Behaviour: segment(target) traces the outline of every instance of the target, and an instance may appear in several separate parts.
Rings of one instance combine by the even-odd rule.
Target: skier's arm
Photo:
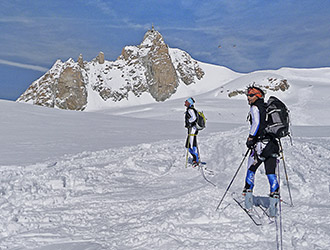
[[[250,109],[251,119],[251,125],[249,133],[249,137],[251,138],[255,138],[255,136],[256,136],[260,126],[260,115],[259,110],[257,106],[253,105]]]
[[[190,115],[189,122],[189,123],[193,125],[193,124],[197,119],[195,112],[193,109],[189,109],[188,111]]]

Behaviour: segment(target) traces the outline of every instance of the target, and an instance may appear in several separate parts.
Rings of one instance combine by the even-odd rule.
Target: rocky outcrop
[[[77,61],[79,66],[79,67],[84,68],[84,65],[83,58],[82,54],[80,54]]]
[[[19,97],[18,102],[26,102],[42,106],[73,110],[84,110],[87,104],[87,94],[86,83],[84,80],[82,73],[82,69],[79,65],[79,63],[75,63],[71,58],[63,64],[59,59],[46,74],[36,81],[32,83],[28,89]]]
[[[76,69],[73,67],[67,67],[60,74],[56,88],[56,94],[55,92],[56,100],[56,106],[61,109],[78,110],[83,110],[87,103],[87,93],[86,88],[81,71],[80,69]]]
[[[175,92],[178,85],[178,80],[177,73],[172,63],[168,48],[159,32],[153,29],[146,33],[143,41],[140,46],[141,51],[142,49],[149,50],[148,52],[142,59],[143,66],[146,68],[146,76],[149,87],[149,91],[156,101],[163,101],[170,97]]]
[[[91,93],[93,98],[98,95],[103,101],[110,102],[118,102],[124,99],[129,99],[131,95],[139,97],[143,94],[148,93],[157,101],[164,101],[171,97],[176,91],[180,84],[190,85],[195,83],[203,77],[204,73],[197,61],[193,60],[188,53],[177,49],[172,49],[167,46],[161,34],[153,28],[147,31],[140,45],[136,46],[126,46],[116,61],[107,61],[102,51],[90,62],[83,61],[83,55],[79,56],[76,63],[72,58],[65,62],[57,61],[54,65],[44,76],[32,83],[30,87],[21,95],[17,101],[22,102],[27,102],[43,106],[75,110],[84,110],[88,105],[88,97]]]
[[[205,73],[204,72],[199,65],[197,61],[193,60],[189,54],[188,53],[178,49],[172,49],[170,53],[171,53],[171,57],[175,68],[179,78],[184,84],[188,85],[196,83],[196,80],[201,80]]]
[[[290,88],[290,84],[288,83],[287,79],[281,79],[270,77],[272,78],[267,78],[267,80],[265,80],[265,84],[257,84],[254,82],[253,84],[257,87],[259,87],[264,90],[278,91],[282,91],[283,92],[289,89]],[[229,90],[228,97],[233,97],[239,95],[245,95],[246,93],[246,91],[241,89],[240,90],[236,90],[230,91]]]
[[[290,86],[287,80],[285,79],[269,78],[268,79],[269,85],[266,85],[265,88],[274,91],[278,91],[280,90],[284,92],[284,91],[288,90]]]
[[[99,52],[99,54],[96,58],[99,64],[103,64],[105,61],[104,57],[104,53],[103,52]]]

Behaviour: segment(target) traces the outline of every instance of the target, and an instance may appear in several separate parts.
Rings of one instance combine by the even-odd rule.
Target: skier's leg
[[[277,212],[277,204],[279,200],[279,185],[275,171],[277,164],[277,159],[273,157],[269,157],[265,162],[266,175],[267,175],[270,187],[270,202],[269,213],[272,217],[276,216]]]
[[[265,164],[266,175],[267,175],[270,187],[270,193],[279,192],[279,185],[275,171],[277,166],[277,159],[273,157],[269,157],[271,158],[266,159]]]
[[[248,169],[246,175],[245,182],[245,186],[243,190],[243,194],[245,197],[245,208],[247,209],[251,209],[253,205],[253,190],[255,178],[255,174],[257,169],[260,165],[261,163],[262,162],[257,159],[256,161],[255,152],[256,151],[252,150],[248,161]]]
[[[199,163],[199,156],[197,146],[197,132],[195,128],[194,127],[190,129],[189,130],[189,151],[193,158],[193,162]]]
[[[255,151],[253,150],[252,149],[248,160],[248,167],[245,180],[245,186],[243,190],[243,194],[246,190],[253,190],[254,184],[254,180],[255,174],[258,168],[262,162],[256,157],[255,156]]]

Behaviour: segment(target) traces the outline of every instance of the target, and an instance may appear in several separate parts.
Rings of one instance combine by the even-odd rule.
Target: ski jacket
[[[279,147],[278,143],[275,139],[270,137],[263,132],[266,126],[266,103],[264,103],[263,99],[259,99],[251,105],[250,110],[250,121],[251,125],[249,135],[250,139],[252,137],[255,144],[254,149],[257,154],[259,159],[263,161],[271,157],[276,157],[279,153]]]
[[[262,139],[264,135],[264,130],[266,126],[266,104],[265,104],[263,99],[258,99],[252,104],[251,105],[249,115],[251,127],[250,126],[249,137],[253,138],[256,141]]]

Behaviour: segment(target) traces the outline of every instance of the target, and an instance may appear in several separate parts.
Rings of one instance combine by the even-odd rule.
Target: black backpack
[[[266,122],[265,133],[266,135],[270,135],[271,137],[280,138],[290,135],[289,128],[290,121],[289,116],[289,111],[285,104],[277,98],[273,96],[270,96],[266,105]]]

